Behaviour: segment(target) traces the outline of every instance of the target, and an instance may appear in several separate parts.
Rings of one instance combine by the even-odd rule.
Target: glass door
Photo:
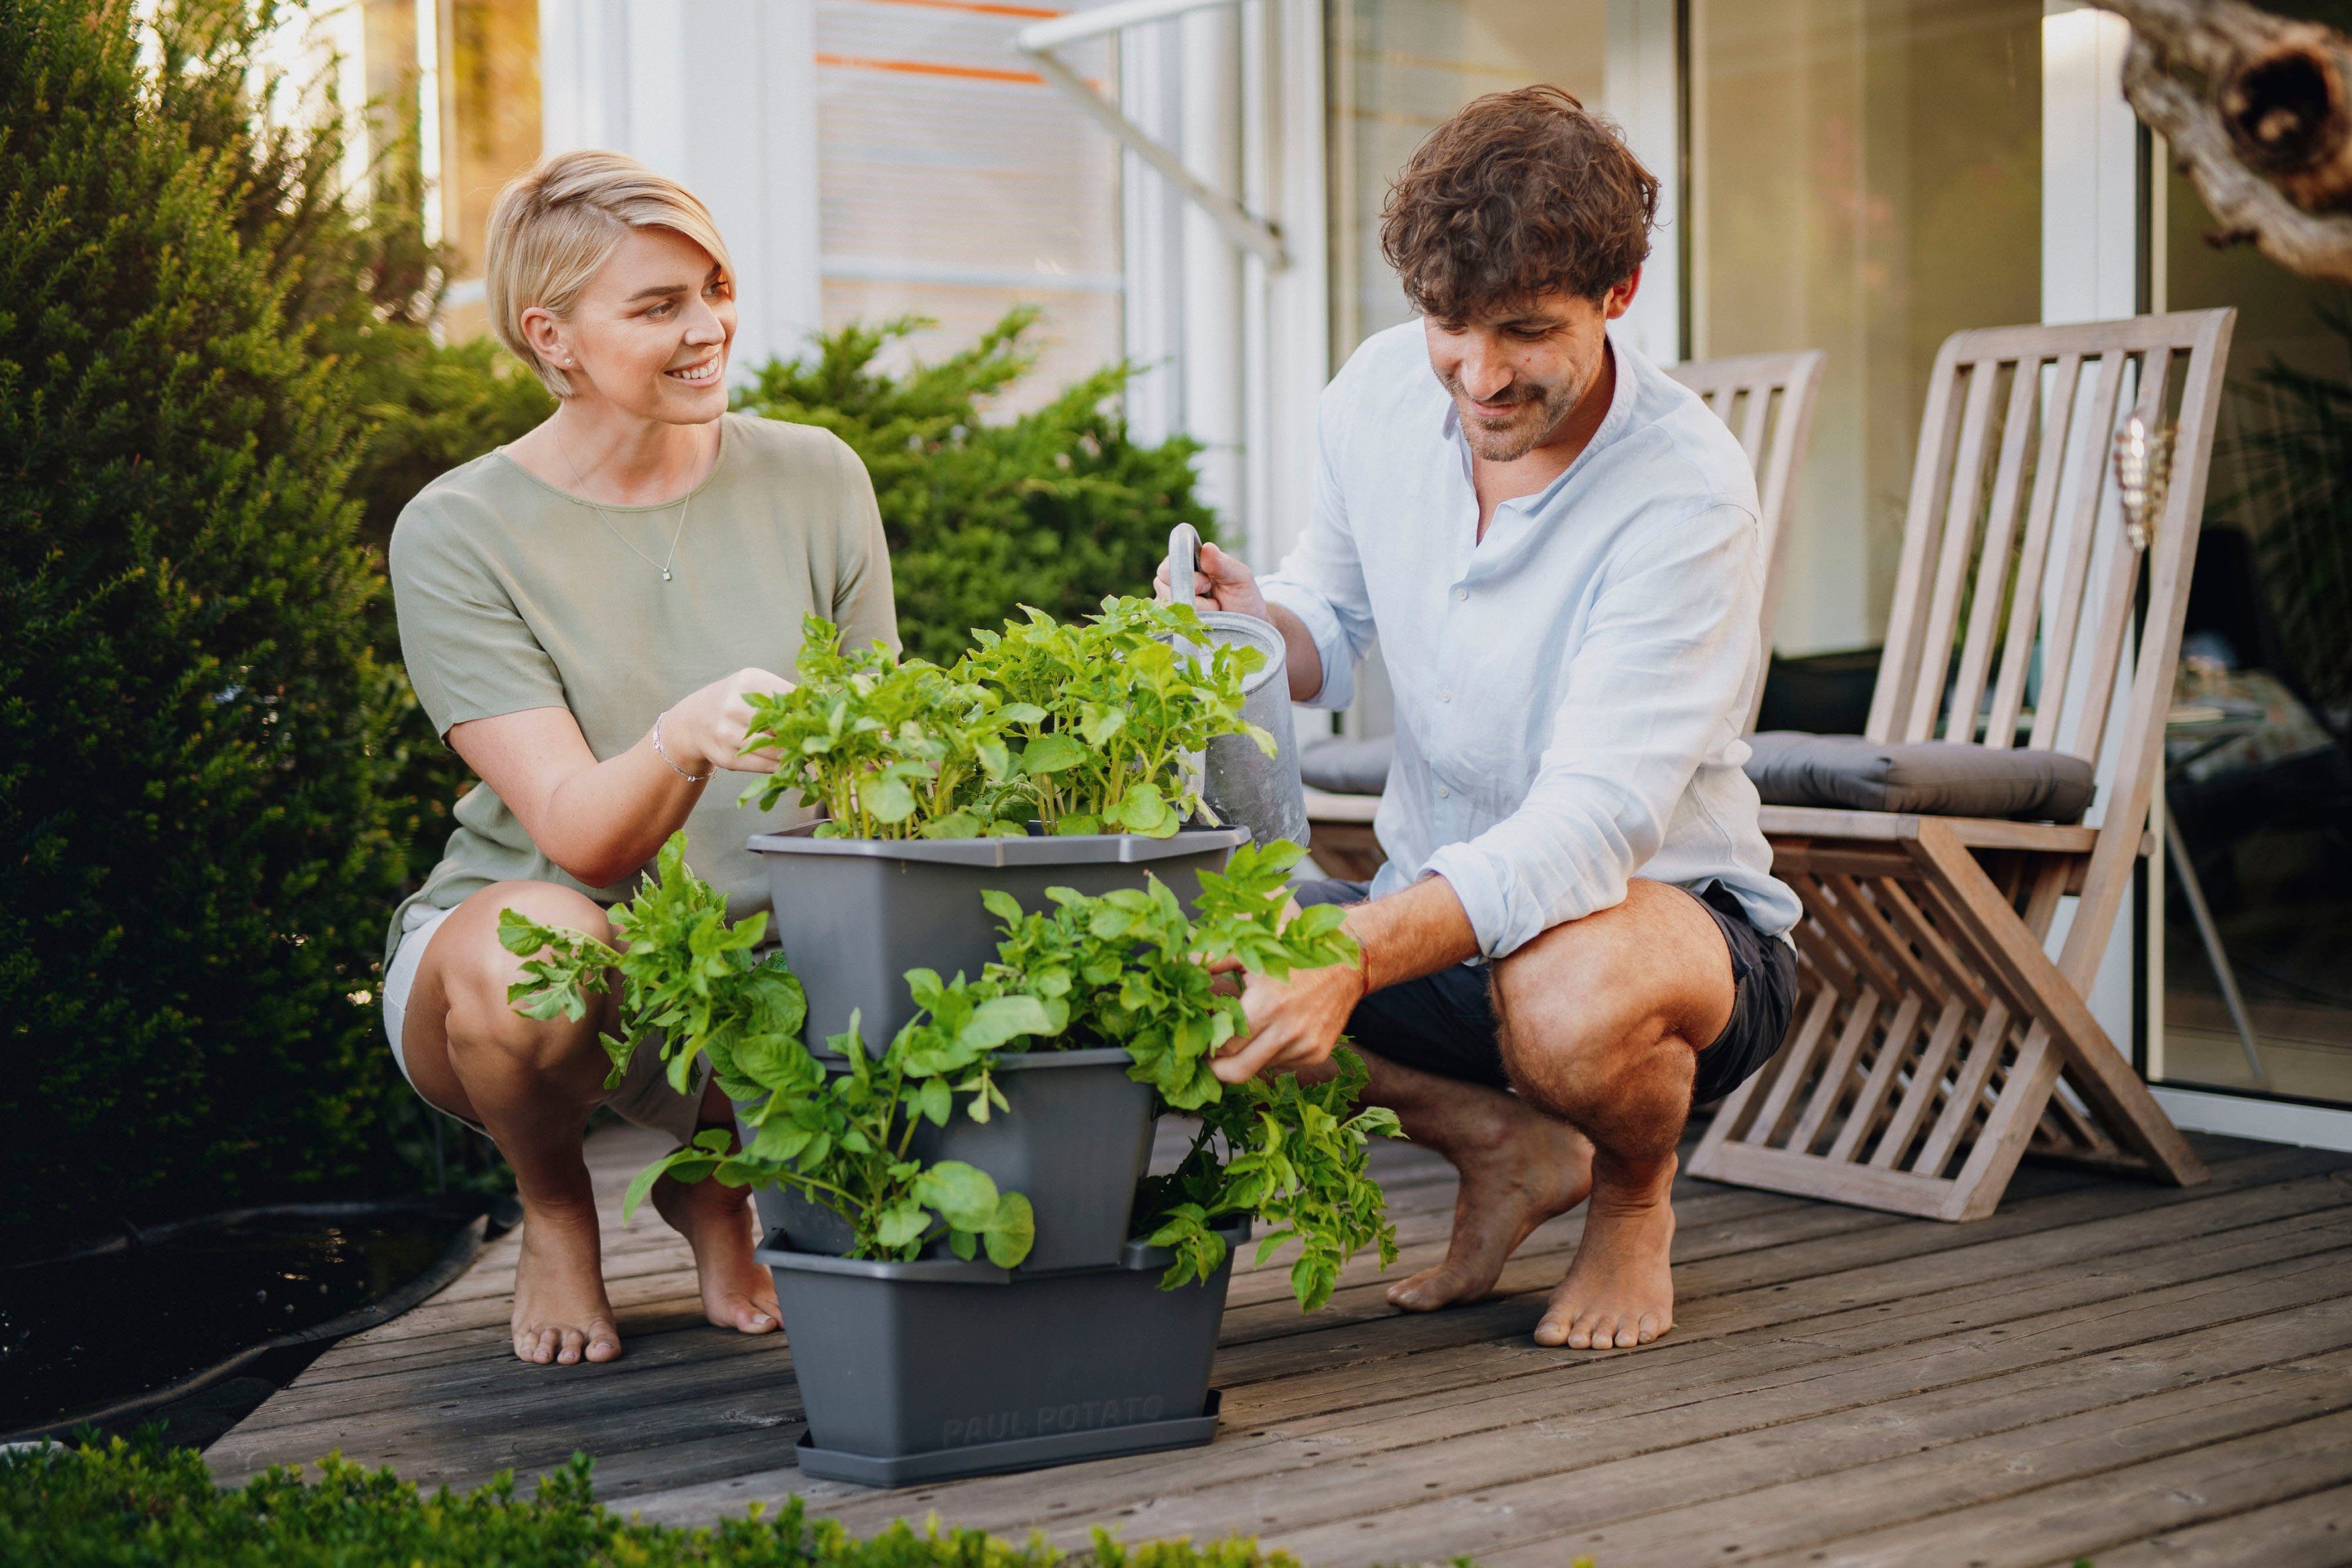
[[[2336,1107],[2352,1106],[2352,291],[2289,274],[2247,245],[2217,247],[2206,238],[2216,225],[2191,186],[2159,156],[2151,161],[2151,280],[2165,309],[2237,308],[2238,313],[2166,748],[2168,872],[2159,931],[2162,1026],[2147,1053],[2150,1076],[2160,1083]],[[2352,5],[2324,19],[2352,26]]]

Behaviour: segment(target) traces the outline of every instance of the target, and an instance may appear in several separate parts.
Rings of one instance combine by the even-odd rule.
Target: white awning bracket
[[[1067,45],[1215,5],[1241,4],[1241,0],[1123,0],[1026,26],[1015,36],[1014,46],[1051,82],[1209,216],[1234,245],[1262,258],[1269,270],[1279,271],[1287,266],[1286,253],[1276,230],[1227,195],[1207,184],[1185,167],[1181,157],[1142,130],[1051,51]]]

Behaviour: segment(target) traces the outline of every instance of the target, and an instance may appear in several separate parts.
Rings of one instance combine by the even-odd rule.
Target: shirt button
[[[1466,601],[1469,595],[1466,588],[1456,587],[1454,597],[1458,601]]]
[[[1436,792],[1440,798],[1450,798],[1450,789],[1445,786],[1440,785]]]
[[[1439,696],[1441,702],[1450,703],[1453,693],[1448,689],[1440,691]]]

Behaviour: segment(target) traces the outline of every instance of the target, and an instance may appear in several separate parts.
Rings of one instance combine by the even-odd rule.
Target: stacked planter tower
[[[805,1474],[887,1486],[1208,1443],[1216,1426],[1209,1369],[1231,1271],[1231,1249],[1248,1237],[1245,1218],[1230,1232],[1226,1262],[1208,1278],[1170,1291],[1159,1288],[1171,1256],[1130,1237],[1134,1194],[1150,1160],[1156,1118],[1153,1089],[1130,1077],[1128,1050],[1109,1046],[1007,1055],[999,1064],[1006,1106],[984,1123],[961,1117],[918,1133],[913,1151],[925,1161],[962,1160],[1034,1205],[1035,1244],[1011,1269],[930,1248],[910,1262],[847,1258],[849,1231],[835,1214],[777,1188],[757,1192],[767,1246],[810,1424],[797,1457]],[[824,839],[804,832],[752,839],[769,864],[778,933],[808,992],[807,1044],[819,1050],[856,1016],[867,1039],[888,1039],[916,1014],[903,975],[909,968],[976,974],[995,956],[999,925],[982,903],[983,891],[1007,892],[1031,912],[1045,912],[1049,886],[1094,896],[1157,878],[1190,905],[1202,870],[1220,870],[1246,828],[1187,828],[1168,838],[1102,835],[935,840]]]

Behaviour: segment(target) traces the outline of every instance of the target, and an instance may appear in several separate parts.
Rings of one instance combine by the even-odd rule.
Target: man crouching
[[[1430,135],[1402,174],[1384,212],[1382,245],[1422,318],[1366,341],[1321,397],[1315,513],[1300,545],[1263,582],[1233,555],[1204,549],[1196,592],[1217,607],[1268,618],[1285,636],[1294,700],[1331,710],[1350,702],[1356,665],[1378,637],[1395,689],[1396,754],[1375,827],[1388,860],[1372,884],[1311,883],[1302,902],[1347,902],[1362,963],[1250,982],[1244,1002],[1253,1030],[1215,1065],[1226,1082],[1265,1072],[1320,1071],[1343,1031],[1366,1055],[1370,1100],[1395,1110],[1410,1137],[1445,1154],[1462,1176],[1446,1259],[1391,1287],[1391,1302],[1421,1311],[1486,1295],[1514,1249],[1542,1223],[1591,1197],[1582,1241],[1534,1337],[1578,1348],[1645,1345],[1673,1326],[1671,1183],[1689,1108],[1727,1093],[1779,1048],[1794,1003],[1796,897],[1773,878],[1739,733],[1759,671],[1760,555],[1754,481],[1738,443],[1696,397],[1606,332],[1633,300],[1654,218],[1658,184],[1605,124],[1561,89],[1541,86],[1480,99]]]

